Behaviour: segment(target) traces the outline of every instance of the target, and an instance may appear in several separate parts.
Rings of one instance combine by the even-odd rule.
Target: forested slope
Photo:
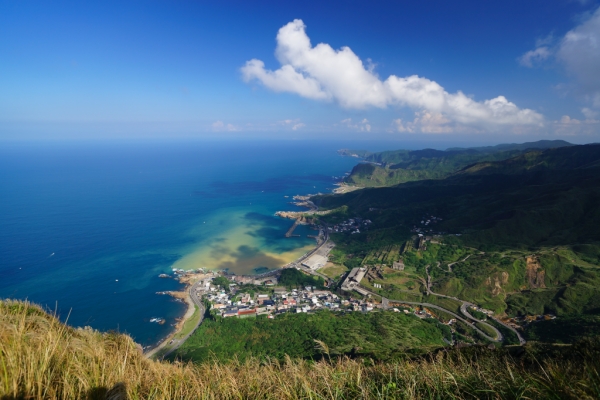
[[[377,262],[386,263],[402,258],[409,269],[424,280],[427,265],[433,280],[432,289],[438,293],[460,298],[510,316],[552,314],[560,317],[600,315],[600,145],[582,145],[529,151],[506,160],[471,164],[443,179],[414,181],[389,187],[364,189],[341,195],[320,196],[313,199],[323,208],[338,209],[335,213],[322,218],[323,223],[334,224],[341,220],[356,216],[372,220],[371,228],[356,235],[332,235],[337,245],[335,256],[337,261],[351,267]],[[421,249],[411,247],[418,233],[440,244],[431,243]],[[377,256],[397,247],[394,259]],[[581,319],[585,326],[596,323]],[[435,222],[423,224],[430,219]]]
[[[339,154],[363,157],[366,162],[356,165],[349,176],[345,179],[346,183],[353,184],[364,187],[374,187],[389,186],[401,183],[426,179],[441,179],[475,162],[505,160],[535,149],[544,149],[571,146],[570,142],[558,141],[543,141],[520,144],[508,144],[495,146],[463,149],[461,148],[449,149],[445,151],[431,149],[417,150],[400,150],[371,153],[364,151],[341,150]]]

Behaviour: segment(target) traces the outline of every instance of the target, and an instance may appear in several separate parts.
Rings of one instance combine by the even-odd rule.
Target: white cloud
[[[556,135],[570,136],[585,135],[596,135],[600,126],[600,121],[593,118],[588,118],[587,115],[585,120],[579,120],[564,114],[561,119],[553,122],[550,127],[552,132]]]
[[[330,99],[329,95],[321,90],[320,85],[315,79],[309,78],[294,70],[292,66],[288,65],[284,65],[279,70],[273,71],[264,70],[264,62],[254,59],[247,62],[242,71],[245,80],[257,79],[263,83],[266,87],[278,92],[294,92],[299,94],[304,97],[315,99]]]
[[[365,118],[361,121],[357,123],[353,123],[351,118],[347,118],[339,122],[344,125],[348,128],[364,132],[370,132],[372,127],[371,126],[368,120]]]
[[[395,126],[395,130],[402,133],[407,132],[412,133],[415,131],[410,123],[407,124],[400,119],[396,119],[392,121]]]
[[[543,116],[531,109],[520,109],[503,96],[481,102],[477,102],[460,92],[452,94],[447,92],[438,83],[416,75],[402,78],[391,74],[384,82],[373,72],[374,64],[368,62],[366,68],[361,59],[347,46],[335,51],[329,44],[320,43],[313,47],[305,31],[305,25],[298,19],[282,27],[278,32],[277,39],[276,56],[282,67],[274,71],[266,70],[263,62],[255,59],[248,61],[241,71],[245,81],[257,80],[270,89],[279,92],[291,92],[307,98],[322,100],[335,100],[344,108],[386,107],[390,105],[403,106],[438,114],[442,114],[445,118],[465,124],[495,128],[504,125],[539,125],[543,123]]]
[[[270,124],[273,126],[278,126],[291,127],[292,130],[297,130],[301,128],[307,126],[298,118],[296,119],[287,119],[280,121],[279,121],[275,124]]]
[[[579,124],[582,122],[579,120],[570,118],[568,115],[563,115],[559,121],[560,124]]]
[[[451,121],[440,113],[433,113],[426,111],[417,114],[415,119],[413,123],[420,125],[422,133],[446,133],[454,131],[453,127],[449,125]]]
[[[582,113],[586,118],[587,119],[595,119],[599,114],[599,112],[584,107],[581,111]]]
[[[218,120],[219,121],[216,121],[211,125],[214,131],[239,131],[239,128],[234,125],[230,123],[226,124],[222,121]]]
[[[551,33],[545,37],[536,39],[536,47],[540,47],[549,45],[555,42],[554,34],[552,33]]]
[[[518,59],[521,65],[531,68],[536,64],[540,62],[549,58],[552,54],[548,47],[544,46],[534,49],[536,50],[531,50],[527,52]]]
[[[417,132],[431,134],[456,133],[456,132],[467,133],[478,133],[482,132],[474,128],[451,120],[441,113],[432,112],[425,110],[416,112],[413,121],[404,121],[401,119],[392,120],[395,131],[403,133],[413,133]]]
[[[299,123],[294,125],[293,124],[292,130],[297,130],[305,126],[305,124],[303,123]]]
[[[575,84],[571,86],[575,93],[581,96],[594,108],[600,109],[600,8],[598,8],[574,28],[569,31],[561,38],[555,40],[552,34],[545,38],[536,42],[536,49],[529,51],[519,58],[521,64],[528,67],[533,67],[541,61],[551,58],[562,65],[570,76],[574,78]],[[597,112],[585,107],[582,111],[588,120],[594,119]],[[556,86],[563,89],[569,85],[560,84]],[[554,120],[554,124],[559,123]]]
[[[598,96],[598,101],[600,104],[600,8],[598,8],[591,17],[567,33],[560,42],[556,55],[558,60],[564,65],[568,72],[574,76],[579,83],[582,90],[594,98]]]

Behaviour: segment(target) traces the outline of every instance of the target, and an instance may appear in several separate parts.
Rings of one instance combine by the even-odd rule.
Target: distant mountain
[[[339,151],[338,149],[338,154],[345,156],[359,157],[362,158],[366,157],[372,154],[374,154],[373,153],[366,150],[358,150],[344,149],[340,149]]]
[[[467,166],[482,161],[496,161],[508,159],[533,150],[567,147],[573,145],[567,142],[559,140],[554,141],[545,140],[541,141],[519,144],[503,144],[495,146],[470,148],[454,148],[443,151],[433,149],[415,150],[400,150],[371,153],[364,151],[340,150],[340,154],[364,158],[366,162],[356,165],[349,176],[345,179],[346,183],[364,187],[374,187],[389,186],[412,181],[427,179],[442,179]]]
[[[449,232],[460,233],[475,230],[480,232],[471,239],[475,242],[487,242],[481,230],[494,237],[493,243],[498,246],[505,244],[510,245],[528,246],[542,243],[577,242],[588,239],[600,240],[600,201],[600,145],[584,145],[532,151],[504,160],[473,163],[441,180],[417,180],[389,187],[364,189],[337,196],[322,196],[315,198],[321,207],[334,208],[346,205],[353,212],[366,213],[373,208],[383,210],[382,223],[387,226],[391,223],[384,214],[393,214],[393,223],[411,224],[414,215],[419,215],[422,210],[446,216],[439,229]]]
[[[539,149],[545,149],[562,147],[575,146],[570,143],[563,140],[541,140],[534,142],[528,142],[520,144],[513,143],[511,144],[501,144],[493,146],[478,147],[468,148],[449,148],[445,151],[455,151],[474,150],[480,152],[491,153],[501,151],[516,150]]]

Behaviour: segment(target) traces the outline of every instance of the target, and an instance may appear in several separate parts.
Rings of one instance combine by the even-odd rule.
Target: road
[[[426,266],[425,270],[427,275],[427,293],[433,295],[440,297],[448,298],[462,303],[460,309],[462,314],[471,320],[486,324],[488,326],[496,332],[496,334],[502,336],[497,328],[496,328],[491,325],[481,321],[472,316],[468,311],[467,307],[472,306],[476,307],[476,305],[472,303],[459,299],[456,297],[448,296],[436,293],[431,290],[431,278],[428,271],[429,266]],[[515,328],[501,321],[497,318],[492,316],[488,316],[492,319],[506,328],[510,330],[516,334],[521,345],[526,344],[526,341],[522,336]],[[469,256],[464,259],[461,262],[466,260]]]
[[[463,262],[467,260],[471,255],[472,254],[468,254],[464,259],[451,263],[448,264],[448,268],[449,272],[452,272],[452,266],[460,262]]]
[[[471,322],[466,320],[460,316],[442,307],[433,304],[427,303],[417,302],[413,302],[401,300],[388,299],[365,288],[362,285],[361,288],[371,294],[382,298],[382,305],[386,310],[389,306],[390,301],[397,303],[412,305],[418,305],[418,306],[436,309],[442,311],[451,315],[455,318],[465,323],[471,327],[480,334],[487,339],[494,342],[502,342],[503,338],[502,334],[496,330],[497,338],[493,338],[489,336],[478,328]]]
[[[454,313],[442,307],[428,303],[412,302],[401,300],[392,300],[390,301],[413,305],[417,305],[441,310],[452,315],[457,319],[469,324],[472,328],[489,340],[496,342],[500,342],[504,340],[504,336],[502,334],[497,328],[474,317],[468,312],[468,306],[475,306],[474,304],[454,297],[440,294],[433,292],[431,289],[432,280],[428,271],[429,265],[425,267],[427,277],[426,284],[426,290],[427,294],[450,299],[457,301],[461,303],[460,310],[463,315],[471,321],[468,321]],[[516,329],[494,317],[489,316],[495,321],[516,334],[521,345],[526,344],[526,341]],[[474,321],[486,325],[496,333],[497,339],[493,339],[475,326]],[[389,308],[389,303],[390,299],[388,299],[367,289],[363,286],[360,287],[373,295],[382,297],[382,305],[384,309]],[[467,258],[461,261],[465,261]]]
[[[168,350],[159,358],[163,359],[178,349],[195,331],[203,321],[205,312],[205,308],[199,296],[197,294],[197,290],[199,287],[200,281],[193,284],[189,289],[189,294],[192,301],[198,308],[200,314],[200,318],[194,328],[184,336],[180,338],[166,339],[160,344],[157,347],[146,353],[146,358],[153,358],[157,353],[166,348]],[[169,337],[173,337],[178,334],[176,333]]]

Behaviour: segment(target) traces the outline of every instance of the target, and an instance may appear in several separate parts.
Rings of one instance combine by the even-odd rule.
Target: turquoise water
[[[129,333],[142,345],[152,345],[170,332],[176,318],[185,312],[185,306],[166,296],[155,295],[156,291],[177,290],[180,286],[175,280],[158,278],[159,273],[170,272],[172,267],[191,269],[200,267],[225,268],[239,274],[280,267],[315,244],[306,235],[312,233],[308,227],[298,227],[299,238],[285,238],[284,234],[292,222],[272,216],[276,210],[296,210],[290,203],[292,195],[331,191],[334,176],[340,176],[356,165],[356,159],[338,156],[334,151],[343,146],[339,143],[261,142],[237,142],[151,143],[60,143],[3,145],[0,151],[0,298],[28,299],[57,311],[62,319],[75,326],[90,326],[104,331],[113,329]],[[167,323],[161,326],[148,321],[153,317],[166,318]]]

